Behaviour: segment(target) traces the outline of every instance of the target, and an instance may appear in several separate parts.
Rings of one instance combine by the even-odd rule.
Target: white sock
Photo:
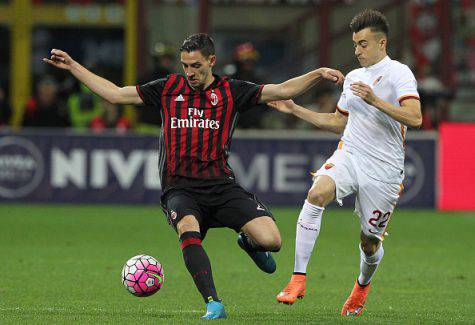
[[[296,240],[295,257],[294,272],[306,273],[307,266],[315,243],[320,230],[321,221],[324,208],[312,204],[305,199],[305,202],[299,216],[296,229]]]
[[[366,285],[370,283],[372,278],[378,267],[383,257],[384,253],[383,245],[381,244],[378,250],[371,256],[367,256],[362,249],[360,244],[360,274],[358,278],[359,285]]]

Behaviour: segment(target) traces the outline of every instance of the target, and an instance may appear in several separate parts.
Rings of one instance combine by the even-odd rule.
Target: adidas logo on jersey
[[[265,209],[259,204],[257,204],[257,210],[260,210],[265,211]]]
[[[175,101],[177,102],[181,102],[184,101],[184,98],[181,94],[177,97],[176,97]]]

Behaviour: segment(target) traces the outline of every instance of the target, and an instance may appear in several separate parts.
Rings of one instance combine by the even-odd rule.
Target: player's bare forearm
[[[57,68],[69,71],[80,81],[95,93],[110,102],[116,104],[141,104],[142,101],[135,87],[130,86],[126,87],[119,87],[113,83],[93,73],[71,58],[69,54],[59,49],[52,49],[50,58],[43,58],[43,62],[51,65]]]
[[[259,102],[262,103],[266,103],[272,101],[284,100],[291,99],[300,95],[305,92],[319,82],[324,79],[330,80],[338,84],[342,84],[344,77],[340,71],[327,68],[319,68],[298,77],[293,78],[279,84],[268,84],[264,86]]]
[[[314,125],[323,130],[324,130],[339,134],[343,133],[347,122],[347,117],[337,111],[334,113],[318,113],[305,108],[301,106],[295,104],[292,110],[292,114]]]
[[[71,74],[88,87],[92,91],[111,103],[118,104],[141,104],[142,102],[136,91],[135,87],[119,87],[110,81],[95,74],[76,62],[74,62],[71,66],[70,70]]]
[[[386,102],[376,97],[372,105],[402,124],[414,128],[419,128],[422,123],[422,116],[421,111],[420,104],[419,100],[413,99],[409,99],[404,101],[401,106],[396,106]]]
[[[279,89],[280,87],[279,93],[282,97],[278,99],[291,99],[303,93],[309,89],[323,79],[321,71],[318,69],[301,76],[290,79],[278,85]]]

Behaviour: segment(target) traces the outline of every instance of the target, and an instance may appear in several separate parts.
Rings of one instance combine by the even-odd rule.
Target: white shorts
[[[342,199],[356,192],[355,211],[360,220],[361,229],[365,235],[383,240],[386,228],[393,211],[397,203],[402,188],[402,184],[387,183],[376,180],[368,176],[363,170],[364,166],[358,163],[357,157],[344,149],[338,149],[334,153],[316,173],[314,180],[321,175],[326,175],[332,178],[336,185],[336,201],[343,206]]]

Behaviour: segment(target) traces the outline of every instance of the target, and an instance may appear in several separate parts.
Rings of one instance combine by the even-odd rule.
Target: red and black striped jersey
[[[256,105],[259,99],[263,86],[244,81],[229,79],[214,75],[215,80],[209,87],[202,91],[196,90],[190,87],[185,76],[178,74],[171,74],[166,78],[153,81],[144,85],[138,85],[137,90],[144,104],[158,108],[162,117],[162,131],[160,136],[159,155],[159,166],[162,188],[164,192],[174,188],[187,188],[235,182],[235,176],[227,161],[232,137],[239,113],[251,108]]]

